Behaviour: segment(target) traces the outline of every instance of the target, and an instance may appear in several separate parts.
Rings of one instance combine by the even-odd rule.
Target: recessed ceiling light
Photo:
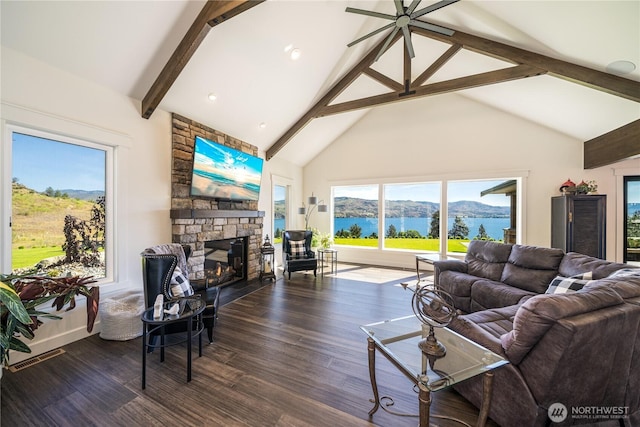
[[[216,94],[212,93],[211,92],[208,96],[208,99],[211,101],[215,101],[217,98]]]
[[[267,127],[267,124],[265,122],[261,122],[259,125],[259,128],[263,129]]]
[[[293,49],[293,45],[291,44],[287,45],[284,49],[284,52],[287,53]]]
[[[621,75],[628,74],[632,72],[636,69],[636,65],[632,62],[623,60],[619,60],[611,63],[606,67],[606,71],[612,74]]]
[[[290,53],[290,58],[295,61],[299,59],[301,55],[301,50],[297,48],[294,48]]]

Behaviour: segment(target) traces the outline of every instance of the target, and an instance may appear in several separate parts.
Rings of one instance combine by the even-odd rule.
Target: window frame
[[[105,151],[105,219],[105,276],[97,279],[97,284],[102,285],[116,281],[117,269],[116,252],[117,242],[116,215],[115,210],[117,198],[115,180],[115,167],[117,143],[109,143],[80,135],[72,136],[64,132],[49,130],[27,124],[5,123],[3,127],[2,164],[4,172],[0,178],[2,182],[0,196],[4,207],[1,212],[2,222],[0,229],[0,245],[3,255],[0,259],[0,271],[11,271],[12,257],[12,231],[11,227],[12,207],[12,167],[13,155],[12,150],[14,133],[22,134],[80,146]]]
[[[398,253],[405,252],[416,253],[410,249],[399,249],[385,248],[383,243],[385,230],[384,223],[380,218],[384,218],[384,186],[388,184],[426,184],[440,183],[440,246],[438,254],[452,256],[460,256],[465,254],[454,252],[448,252],[448,228],[447,224],[448,212],[448,183],[464,181],[483,181],[516,179],[517,185],[516,207],[517,211],[516,220],[516,242],[521,244],[526,238],[526,230],[523,225],[526,224],[525,188],[529,172],[522,170],[518,171],[506,171],[502,172],[457,174],[433,176],[400,177],[396,179],[372,179],[352,181],[334,181],[330,183],[331,206],[334,206],[334,188],[339,187],[375,185],[379,186],[378,199],[379,207],[378,230],[378,247],[374,248],[346,245],[335,245],[347,248],[367,250],[376,249],[382,252],[391,252]],[[332,209],[330,219],[332,236],[335,236],[335,217]],[[425,253],[430,251],[420,251]]]
[[[629,255],[627,243],[628,235],[628,229],[627,225],[629,216],[628,215],[629,193],[628,195],[629,183],[632,182],[640,182],[640,175],[624,175],[623,178],[623,207],[622,212],[623,216],[622,221],[622,226],[623,232],[621,241],[622,243],[622,262],[624,263],[635,264],[639,261],[629,260]]]
[[[377,195],[377,211],[378,231],[377,243],[375,247],[356,245],[335,244],[336,246],[360,249],[365,250],[378,250],[382,249],[381,245],[383,244],[384,236],[381,239],[380,230],[382,222],[380,218],[382,218],[384,214],[384,209],[383,202],[381,202],[383,191],[383,185],[378,182],[365,182],[367,183],[345,184],[340,184],[332,185],[330,190],[331,198],[330,207],[331,205],[330,214],[330,225],[331,235],[335,242],[336,237],[335,236],[337,230],[335,230],[335,189],[338,187],[377,187],[375,188]]]

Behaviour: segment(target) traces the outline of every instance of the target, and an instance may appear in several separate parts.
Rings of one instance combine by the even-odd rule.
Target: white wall
[[[477,102],[458,94],[447,94],[380,107],[371,111],[304,168],[305,194],[313,191],[321,198],[329,201],[331,185],[367,183],[374,179],[386,182],[400,182],[407,180],[486,178],[501,178],[520,174],[527,177],[524,181],[524,212],[523,244],[550,246],[550,198],[559,194],[558,188],[568,177],[577,183],[583,180],[597,180],[600,193],[607,194],[607,258],[615,259],[621,236],[616,226],[616,220],[621,217],[618,200],[621,196],[614,170],[623,168],[640,174],[640,160],[636,159],[592,170],[583,170],[583,142]],[[348,248],[340,247],[339,260],[412,268],[416,265],[412,253]],[[330,215],[314,215],[312,224],[325,233],[330,230]]]
[[[157,109],[149,120],[140,117],[140,102],[60,70],[2,46],[1,57],[1,102],[2,146],[0,163],[3,167],[0,177],[0,192],[10,190],[11,174],[7,167],[11,163],[6,154],[6,146],[11,144],[5,138],[7,125],[15,124],[116,145],[115,185],[116,195],[116,229],[115,244],[116,274],[114,282],[101,285],[101,300],[125,290],[142,290],[140,252],[146,247],[171,241],[171,224],[169,216],[171,191],[171,114]],[[87,336],[85,298],[79,298],[77,308],[62,315],[61,321],[48,321],[36,331],[36,338],[28,343],[32,350],[32,354],[11,353],[12,364]],[[271,234],[271,175],[288,177],[295,183],[294,203],[300,203],[302,169],[287,162],[275,159],[265,163],[265,171],[259,209],[266,211],[265,224]],[[10,241],[10,230],[7,225],[11,207],[3,206],[0,239]],[[99,316],[93,334],[100,331]],[[10,264],[4,261],[3,268]]]
[[[102,300],[124,289],[142,289],[142,282],[139,253],[148,246],[171,240],[169,213],[170,203],[170,149],[171,137],[170,114],[157,110],[150,120],[141,119],[139,102],[59,70],[19,53],[2,47],[2,116],[3,126],[15,124],[80,138],[116,145],[115,164],[115,209],[116,229],[114,254],[116,259],[115,280],[100,286]],[[13,353],[10,358],[13,363],[86,336],[86,315],[84,298],[78,298],[78,308],[63,315],[63,320],[46,322],[36,333],[36,338],[28,343],[32,349],[32,354]],[[2,172],[2,186],[6,189],[11,178],[10,171]],[[3,153],[10,142],[3,131]],[[3,220],[2,239],[10,233]],[[100,332],[99,322],[93,332]]]

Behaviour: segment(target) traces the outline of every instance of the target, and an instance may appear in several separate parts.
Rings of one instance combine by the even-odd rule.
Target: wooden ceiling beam
[[[321,109],[315,117],[322,117],[375,106],[427,96],[451,92],[508,81],[524,78],[536,75],[544,74],[544,71],[528,65],[521,65],[503,69],[449,80],[426,85],[416,88],[409,93],[389,93],[341,103],[327,106]]]
[[[454,44],[430,66],[413,81],[411,85],[412,88],[418,87],[424,83],[440,69],[457,53],[459,52],[462,47],[460,44]]]
[[[151,116],[179,75],[205,38],[211,28],[261,3],[266,0],[208,0],[205,5],[156,79],[143,99],[142,104],[141,116],[146,119]]]
[[[369,67],[363,70],[363,73],[376,80],[380,83],[384,85],[392,90],[397,91],[402,91],[404,88],[402,84],[383,74]]]
[[[585,142],[584,143],[584,169],[591,169],[607,165],[640,155],[640,119],[605,134]]]
[[[266,161],[270,160],[279,151],[301,130],[312,120],[316,117],[318,113],[334,99],[372,65],[379,51],[382,47],[386,40],[386,38],[379,43],[358,63],[348,72],[309,110],[290,128],[273,144],[266,150]],[[402,36],[399,31],[392,40],[390,47],[394,43]]]
[[[396,81],[369,69],[384,41],[379,44],[318,102],[308,111],[267,150],[267,160],[271,159],[292,138],[314,118],[420,97],[465,89],[528,77],[534,75],[549,74],[597,90],[640,103],[640,83],[635,81],[550,57],[459,31],[450,36],[443,35],[416,27],[412,27],[412,33],[420,35],[452,45],[449,49],[407,87],[401,92],[397,91]],[[462,48],[516,64],[516,66],[504,69],[427,85],[422,85]],[[396,92],[331,105],[328,104],[363,72]],[[402,77],[406,79],[408,67],[405,59]],[[394,43],[399,37],[399,31]]]
[[[446,36],[419,28],[413,27],[412,32],[426,37],[451,44],[459,44],[466,49],[518,64],[526,64],[546,70],[549,74],[579,84],[636,102],[640,102],[640,83],[635,81],[550,57],[459,31],[456,30],[452,36]]]

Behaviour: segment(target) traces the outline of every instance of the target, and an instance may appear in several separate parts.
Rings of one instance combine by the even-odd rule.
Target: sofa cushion
[[[552,279],[558,274],[558,268],[565,253],[561,249],[519,245],[513,245],[508,261],[504,268],[500,281],[506,284],[540,294],[544,293]]]
[[[467,264],[467,273],[476,276],[496,281],[500,280],[504,267],[508,259],[511,251],[512,245],[480,240],[472,240],[469,244],[465,260]]]
[[[500,341],[500,337],[511,330],[512,319],[513,315],[498,312],[505,309],[495,309],[459,316],[448,325],[448,328],[499,355],[506,358],[506,355]],[[478,313],[482,316],[477,317]]]
[[[589,312],[603,308],[624,303],[621,297],[613,290],[602,284],[594,284],[591,288],[565,294],[548,294],[538,295],[529,299],[520,306],[515,315],[514,319],[513,330],[501,336],[501,343],[511,363],[519,364],[550,328],[558,321],[567,317]]]
[[[585,289],[589,289],[593,287],[606,286],[614,290],[627,302],[638,304],[640,301],[640,274],[622,277],[619,275],[615,274],[606,278],[591,282],[584,287]],[[640,268],[636,270],[640,272]]]
[[[519,306],[509,306],[507,307],[485,310],[463,315],[457,317],[455,321],[450,324],[450,328],[463,335],[477,342],[474,337],[467,334],[464,331],[465,326],[460,326],[460,321],[469,322],[477,325],[482,329],[494,337],[499,339],[503,335],[511,331],[513,327],[513,323],[515,315]]]
[[[608,261],[575,252],[569,252],[563,257],[558,270],[561,276],[569,277],[589,271],[592,272],[593,279],[600,279],[608,276],[612,273],[618,270],[630,267],[626,264],[617,263]]]
[[[490,308],[497,308],[517,305],[523,297],[536,295],[535,293],[498,282],[486,280],[479,280],[474,282],[471,291],[471,311],[473,312]]]
[[[635,276],[640,277],[640,268],[626,268],[615,271],[606,277],[611,278],[624,278],[631,277]]]

